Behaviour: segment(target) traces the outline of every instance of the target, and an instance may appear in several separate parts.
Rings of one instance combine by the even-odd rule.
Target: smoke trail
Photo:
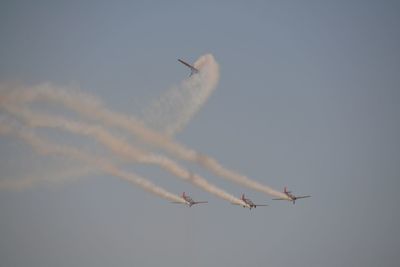
[[[183,129],[183,128],[200,109],[215,89],[218,83],[219,77],[219,67],[213,56],[211,54],[207,54],[200,57],[194,64],[195,67],[200,70],[198,74],[190,76],[189,78],[184,80],[179,86],[171,88],[157,100],[152,103],[149,108],[144,110],[144,116],[143,120],[145,124],[156,131],[164,133],[169,136],[172,136]]]
[[[32,146],[35,151],[42,154],[55,154],[65,156],[79,161],[83,161],[95,167],[108,174],[133,183],[141,187],[149,192],[171,201],[180,202],[184,203],[181,197],[169,192],[162,188],[157,186],[151,182],[144,178],[132,173],[129,173],[119,169],[109,161],[103,158],[95,157],[76,148],[63,145],[54,144],[44,139],[40,138],[31,131],[24,128],[16,127],[14,123],[5,122],[4,120],[0,120],[0,134],[11,134],[17,136],[25,142]]]
[[[176,162],[162,155],[146,152],[114,136],[102,127],[86,124],[82,122],[71,121],[61,117],[57,117],[43,114],[35,113],[26,109],[18,108],[18,105],[3,105],[3,107],[10,113],[24,120],[29,125],[33,127],[45,127],[58,128],[69,131],[73,133],[93,137],[122,159],[128,159],[136,162],[157,165],[163,168],[178,177],[193,184],[214,195],[230,202],[242,205],[246,205],[243,201],[239,199],[210,183],[205,179],[199,175],[190,172]]]
[[[162,148],[172,154],[179,158],[199,164],[213,173],[221,177],[252,189],[280,198],[288,197],[282,193],[236,172],[230,170],[222,166],[217,160],[188,148],[166,136],[158,133],[146,127],[143,123],[136,119],[107,109],[99,100],[92,96],[81,92],[68,92],[60,88],[54,87],[49,84],[45,84],[37,87],[29,88],[29,90],[14,90],[0,97],[0,101],[6,102],[19,103],[38,101],[38,100],[59,103],[83,116],[93,120],[100,121],[106,125],[121,128],[139,137],[148,144]]]
[[[58,183],[66,181],[74,181],[82,177],[87,176],[96,172],[94,169],[87,166],[82,166],[82,167],[71,169],[60,168],[52,171],[38,174],[31,174],[22,178],[12,179],[11,178],[7,179],[0,179],[0,189],[23,190],[32,186],[38,183]]]

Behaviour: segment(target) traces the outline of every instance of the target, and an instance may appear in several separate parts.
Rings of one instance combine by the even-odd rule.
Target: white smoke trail
[[[92,96],[81,92],[67,92],[67,91],[49,84],[45,84],[40,86],[19,90],[12,90],[11,92],[5,93],[0,98],[0,103],[5,102],[20,103],[38,101],[46,101],[52,103],[59,103],[83,116],[93,120],[100,121],[106,125],[121,128],[140,138],[148,144],[162,148],[177,157],[189,161],[199,164],[213,173],[221,177],[252,189],[280,198],[287,198],[285,194],[251,179],[247,177],[224,167],[216,160],[210,157],[188,148],[166,136],[156,132],[150,129],[137,119],[107,109],[99,100]]]
[[[195,75],[193,75],[183,81],[179,86],[171,88],[158,99],[151,104],[148,108],[144,110],[144,116],[143,120],[146,125],[155,130],[163,133],[169,136],[172,136],[183,129],[184,126],[188,123],[204,104],[212,93],[216,88],[219,80],[219,67],[212,54],[207,54],[200,57],[193,65],[200,71]]]
[[[124,180],[134,183],[147,191],[161,197],[171,201],[184,203],[182,198],[154,184],[148,180],[133,173],[126,172],[118,168],[109,161],[107,159],[93,156],[78,149],[73,147],[63,145],[53,144],[47,140],[40,138],[33,132],[25,128],[16,127],[14,123],[5,122],[4,120],[0,120],[0,134],[11,134],[21,139],[25,142],[32,146],[35,151],[42,154],[55,154],[68,157],[78,161],[82,161],[92,166],[101,170],[101,171]]]
[[[18,105],[7,105],[3,104],[2,107],[6,109],[9,113],[22,119],[31,127],[44,127],[57,128],[71,132],[75,134],[85,135],[94,138],[105,146],[116,155],[125,160],[127,159],[136,162],[157,165],[163,168],[178,177],[193,184],[210,193],[218,197],[233,203],[244,205],[243,201],[212,184],[202,177],[187,170],[176,162],[162,155],[146,152],[116,137],[102,127],[90,125],[82,122],[78,122],[59,117],[43,114],[35,113],[27,109],[19,108]]]
[[[93,174],[97,172],[92,168],[88,166],[79,166],[81,167],[67,168],[59,168],[55,170],[49,171],[44,172],[39,174],[35,173],[34,174],[30,173],[29,175],[22,178],[9,178],[0,180],[0,189],[24,190],[33,186],[39,183],[53,183],[69,182],[77,180],[79,178],[87,176]]]

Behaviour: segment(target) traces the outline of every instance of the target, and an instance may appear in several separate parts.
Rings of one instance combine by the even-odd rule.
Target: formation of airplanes
[[[250,199],[245,197],[245,193],[244,195],[243,193],[240,199],[243,203],[232,203],[233,205],[237,205],[241,206],[245,208],[249,208],[250,210],[259,206],[270,206],[266,204],[256,204]],[[198,204],[208,203],[208,201],[195,201],[189,196],[184,192],[183,192],[181,196],[182,200],[181,202],[172,202],[170,203],[179,204],[184,204],[188,206],[188,207],[192,207],[193,205]],[[307,198],[311,197],[310,195],[298,196],[296,196],[289,191],[288,192],[286,187],[285,186],[283,193],[288,197],[286,198],[277,198],[272,200],[283,200],[290,201],[294,204],[297,199]]]
[[[287,187],[284,187],[284,191],[283,192],[286,196],[286,198],[276,198],[272,200],[282,200],[291,201],[294,205],[296,201],[298,199],[299,199],[312,197],[309,195],[297,196],[292,193],[291,191],[287,191]],[[254,202],[248,198],[247,199],[243,193],[240,199],[243,203],[232,203],[233,205],[237,205],[242,206],[245,208],[249,208],[250,210],[259,206],[269,206],[266,204],[254,204]],[[193,199],[185,194],[185,192],[184,191],[181,197],[182,197],[182,202],[172,202],[170,203],[181,204],[185,204],[190,207],[196,204],[205,203],[209,203],[206,201],[193,201]],[[191,72],[189,76],[199,73],[199,70],[190,64],[181,59],[178,59],[178,61],[189,68]]]

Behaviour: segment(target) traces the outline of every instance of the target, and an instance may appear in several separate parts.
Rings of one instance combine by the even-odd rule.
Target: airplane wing
[[[198,202],[193,202],[193,204],[197,204],[208,203],[208,201],[196,201]]]
[[[199,72],[199,70],[186,62],[180,59],[178,59],[179,62],[190,68],[191,72],[190,76],[194,74]]]
[[[296,199],[307,198],[312,197],[309,195],[305,196],[297,196]]]
[[[184,202],[173,201],[175,202],[171,202],[169,203],[176,204],[187,204]]]
[[[261,206],[268,206],[270,205],[264,204],[255,204],[256,207]]]
[[[271,199],[274,200],[290,200],[287,198],[274,198],[276,199]]]

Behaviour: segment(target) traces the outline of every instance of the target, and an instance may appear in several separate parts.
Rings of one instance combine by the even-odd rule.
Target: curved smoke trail
[[[159,132],[161,132],[169,136],[173,136],[177,133],[182,130],[185,125],[189,122],[205,103],[216,88],[219,80],[219,67],[212,54],[207,54],[200,57],[194,64],[194,65],[200,72],[186,79],[178,86],[171,88],[158,99],[152,103],[144,111],[143,122],[149,127]]]
[[[30,88],[22,88],[22,90],[15,89],[3,94],[0,98],[0,102],[27,103],[37,101],[43,101],[51,103],[59,103],[83,116],[92,120],[99,121],[106,125],[123,129],[134,135],[138,136],[141,140],[149,144],[163,149],[179,158],[199,164],[213,173],[221,177],[252,189],[280,198],[286,198],[286,195],[265,185],[251,179],[243,175],[228,169],[223,166],[216,160],[187,147],[173,140],[169,137],[152,130],[147,127],[140,121],[132,117],[109,110],[97,98],[79,91],[71,92],[67,91],[48,84],[42,85]]]

